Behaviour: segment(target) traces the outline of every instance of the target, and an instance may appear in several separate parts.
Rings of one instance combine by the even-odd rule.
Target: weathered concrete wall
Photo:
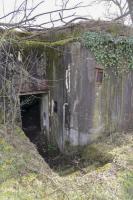
[[[59,48],[57,52],[56,50],[54,53],[53,61],[48,63],[47,73],[48,79],[52,80],[50,86],[50,95],[51,107],[52,107],[54,102],[57,101],[58,109],[56,113],[51,109],[51,131],[53,140],[57,141],[58,145],[61,149],[67,149],[71,146],[75,146],[84,145],[92,141],[97,134],[102,131],[103,127],[100,115],[101,111],[98,107],[99,102],[96,99],[95,76],[95,71],[96,63],[94,58],[86,48],[82,46],[80,42],[78,42],[71,44],[67,45],[63,48]],[[97,121],[97,114],[99,111],[98,118],[99,118]]]
[[[105,126],[105,131],[108,132],[119,131],[117,130],[124,131],[128,131],[133,130],[133,122],[132,124],[133,118],[133,114],[132,116],[133,110],[133,72],[126,73],[122,75],[123,76],[116,78],[113,74],[109,72],[110,77],[106,80],[106,78],[103,83],[102,88],[101,95],[104,97],[102,101],[101,111],[103,119]]]
[[[79,43],[77,42],[78,43],[74,43],[71,47],[71,53],[70,74],[70,88],[68,92],[68,102],[70,106],[70,130],[67,132],[68,134],[66,138],[71,144],[72,145],[83,145],[88,143],[89,141],[89,137],[91,130],[92,132],[93,124],[94,105],[95,97],[95,78],[94,74],[95,66],[95,62],[93,58],[89,52]]]
[[[104,132],[104,122],[102,118],[101,109],[101,98],[102,98],[100,93],[101,89],[101,85],[97,86],[95,74],[97,65],[93,56],[81,43],[77,42],[78,43],[73,43],[71,46],[71,63],[69,64],[70,70],[70,86],[69,90],[67,90],[68,99],[68,103],[70,107],[70,129],[64,132],[65,144],[72,146],[80,146],[85,145],[92,142],[96,138],[103,132]]]
[[[47,54],[47,71],[46,75],[48,80],[50,80],[48,82],[50,93],[49,91],[50,97],[50,102],[49,100],[50,108],[49,107],[50,114],[50,142],[54,145],[58,145],[60,149],[63,149],[64,141],[63,122],[63,105],[66,100],[65,93],[65,69],[67,65],[69,59],[69,55],[65,53],[65,48],[63,47],[59,47],[61,48],[53,49],[48,49]]]
[[[52,79],[50,91],[51,103],[51,107],[53,106],[53,102],[56,101],[58,105],[58,110],[56,113],[51,110],[51,132],[53,136],[54,140],[62,150],[67,151],[73,146],[80,146],[85,145],[92,142],[100,135],[105,132],[109,133],[110,132],[126,130],[133,130],[132,122],[133,118],[132,114],[133,112],[133,74],[132,72],[124,74],[119,77],[115,77],[113,73],[108,70],[103,80],[100,84],[96,82],[96,67],[98,66],[92,54],[79,42],[75,42],[66,46],[55,53],[54,58],[52,62],[49,66],[52,70],[47,69],[49,75],[48,78]]]
[[[48,137],[46,138],[49,139],[49,97],[47,93],[46,94],[42,94],[41,97],[40,113],[41,125],[42,134],[44,134]]]

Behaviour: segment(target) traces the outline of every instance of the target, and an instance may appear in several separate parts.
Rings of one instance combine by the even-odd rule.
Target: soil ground
[[[40,155],[34,146],[20,129],[16,127],[16,130],[13,134],[8,130],[1,126],[0,133],[0,200],[64,200],[68,199],[73,200],[133,200],[133,153],[132,133],[115,133],[99,138],[92,144],[85,147],[79,154],[72,157],[67,157],[61,154],[51,157],[48,165]]]

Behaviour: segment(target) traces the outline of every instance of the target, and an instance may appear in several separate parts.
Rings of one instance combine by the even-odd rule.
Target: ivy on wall
[[[89,48],[94,55],[98,63],[106,68],[112,68],[115,72],[116,75],[120,74],[124,72],[128,72],[128,71],[133,69],[133,37],[116,36],[110,35],[112,34],[104,33],[88,32],[83,35],[83,42],[87,48]]]

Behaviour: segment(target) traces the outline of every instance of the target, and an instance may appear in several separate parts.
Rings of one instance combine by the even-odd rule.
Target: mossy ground
[[[0,200],[36,200],[34,199],[43,200],[63,200],[67,199],[74,200],[128,200],[133,199],[133,172],[132,137],[131,133],[124,134],[120,133],[115,133],[107,137],[103,137],[99,139],[93,144],[86,146],[80,153],[80,160],[86,162],[86,166],[79,165],[80,161],[76,162],[78,167],[73,170],[71,170],[67,173],[60,171],[53,172],[40,156],[34,146],[29,141],[21,130],[17,128],[15,133],[11,135],[10,130],[5,131],[2,127],[0,133]]]

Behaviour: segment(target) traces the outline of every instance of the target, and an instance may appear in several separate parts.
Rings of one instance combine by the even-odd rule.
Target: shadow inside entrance
[[[37,137],[40,133],[41,132],[40,115],[40,95],[25,95],[20,97],[21,115],[22,124],[22,128],[25,133],[28,138],[29,136],[30,141],[34,143]]]
[[[103,156],[96,160],[96,159],[93,160],[82,158],[82,152],[80,152],[75,155],[67,156],[60,153],[59,154],[55,156],[51,155],[48,155],[47,159],[45,158],[44,158],[47,162],[51,168],[52,169],[61,176],[65,176],[70,175],[74,173],[79,173],[77,174],[83,175],[91,171],[95,170],[95,169],[103,166],[108,163],[112,162],[112,158],[111,156],[107,156],[106,158]]]

